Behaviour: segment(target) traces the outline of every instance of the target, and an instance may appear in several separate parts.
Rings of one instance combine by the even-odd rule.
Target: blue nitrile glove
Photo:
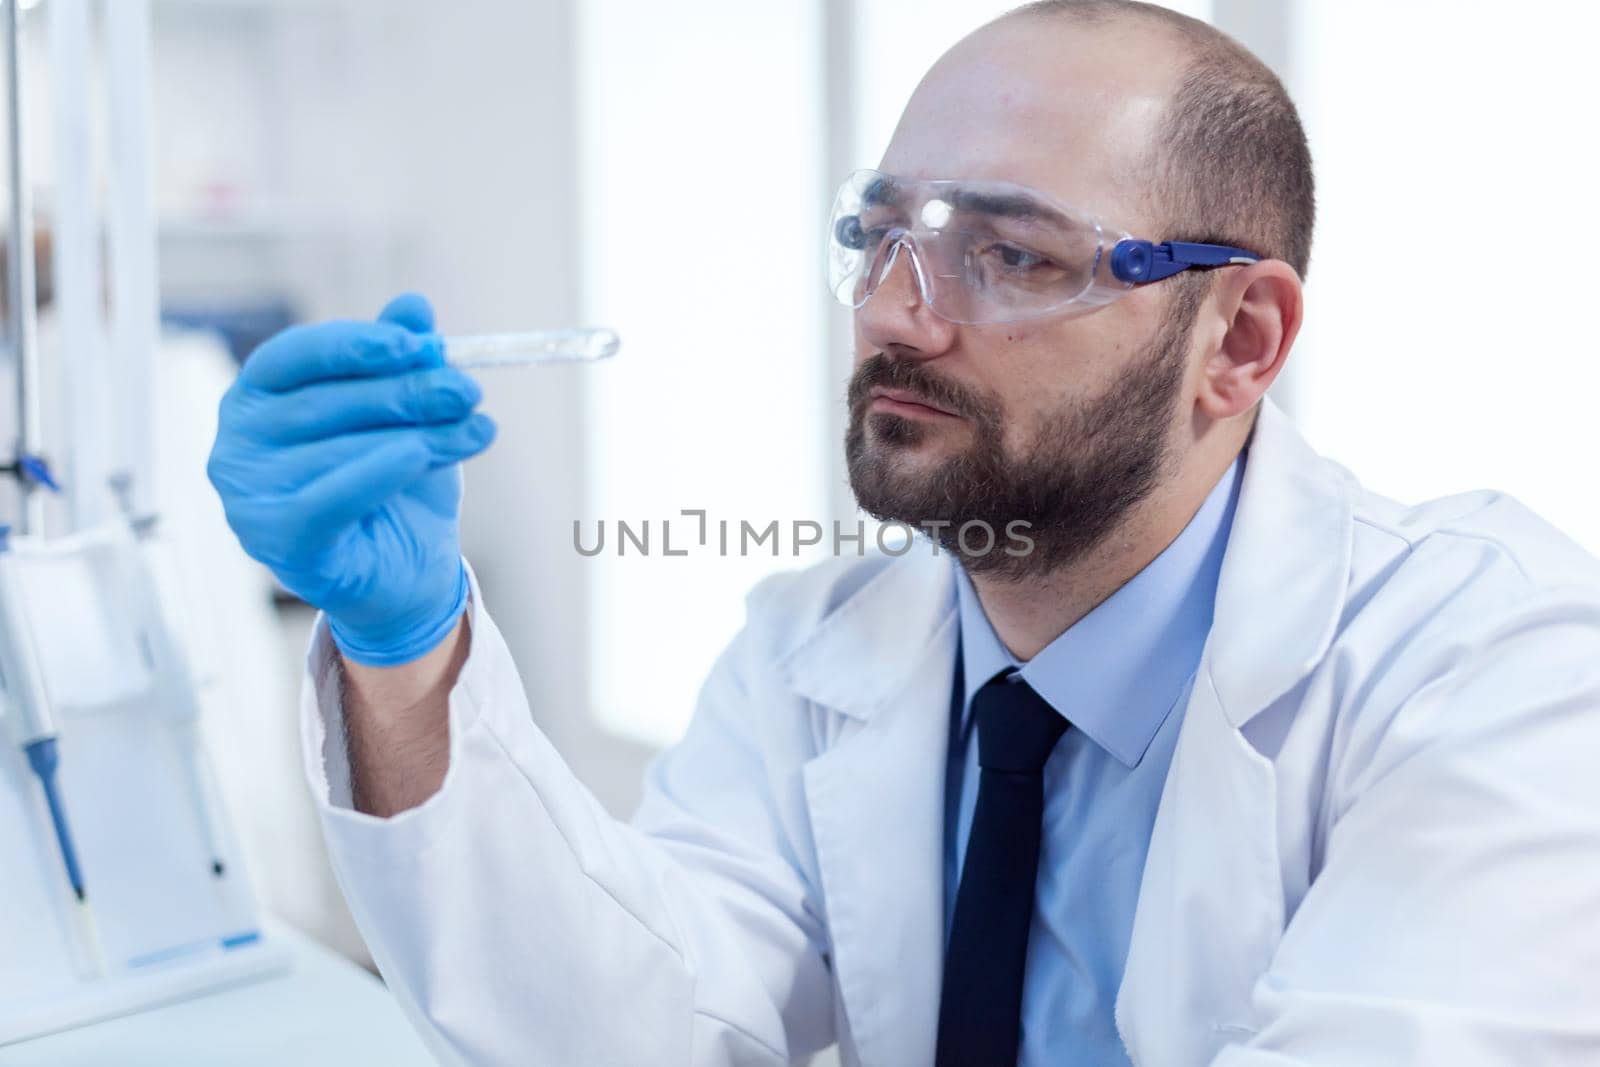
[[[445,364],[431,309],[424,298],[409,293],[390,302],[376,322],[334,322],[289,328],[265,342],[251,355],[221,403],[217,437],[207,471],[221,498],[230,524],[247,553],[267,565],[287,588],[328,615],[333,637],[343,654],[360,663],[387,666],[417,659],[451,633],[466,603],[467,583],[459,546],[457,518],[461,491],[459,462],[487,448],[496,428],[486,415],[472,411],[482,394],[472,378]]]

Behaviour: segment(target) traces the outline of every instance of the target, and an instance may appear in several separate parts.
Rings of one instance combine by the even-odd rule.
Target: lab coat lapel
[[[1253,1031],[1251,988],[1270,965],[1286,921],[1277,833],[1276,776],[1273,762],[1253,747],[1242,728],[1306,676],[1324,657],[1342,612],[1352,552],[1353,476],[1313,451],[1281,410],[1267,399],[1255,427],[1232,529],[1220,573],[1214,616],[1164,788],[1148,851],[1116,1015],[1119,1031],[1136,1065],[1208,1063],[1219,1048]]]
[[[829,617],[786,664],[796,692],[844,717],[831,747],[804,767],[804,784],[825,899],[837,985],[855,1056],[874,1067],[925,1065],[933,1060],[943,960],[943,814],[950,699],[958,637],[952,566],[948,558],[930,559],[920,541],[910,557],[897,560]]]
[[[1208,675],[1201,669],[1177,742],[1148,851],[1116,1013],[1117,1028],[1136,1066],[1209,1063],[1220,1046],[1254,1030],[1249,1011],[1252,984],[1268,967],[1283,927],[1283,900],[1276,842],[1273,768],[1225,718]]]

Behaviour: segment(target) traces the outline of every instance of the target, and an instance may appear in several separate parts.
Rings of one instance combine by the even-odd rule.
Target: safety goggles
[[[1056,312],[1085,311],[1102,306],[1138,287],[1189,269],[1255,262],[1263,257],[1243,249],[1212,244],[1140,240],[1030,188],[1005,182],[902,179],[873,170],[859,170],[847,177],[836,197],[829,228],[829,284],[837,299],[854,310],[863,306],[905,253],[923,303],[946,320],[963,324],[1014,322]]]

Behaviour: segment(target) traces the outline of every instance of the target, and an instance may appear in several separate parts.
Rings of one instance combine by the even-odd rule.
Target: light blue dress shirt
[[[947,939],[978,788],[978,754],[970,717],[971,697],[994,673],[1018,666],[1024,679],[1071,724],[1046,763],[1042,848],[1023,995],[1021,1064],[1128,1064],[1112,1013],[1123,971],[1149,838],[1182,716],[1212,617],[1216,586],[1246,457],[1239,456],[1177,538],[1142,570],[1025,664],[1014,659],[997,638],[964,571],[958,567],[962,685],[953,701],[947,800],[945,875]]]

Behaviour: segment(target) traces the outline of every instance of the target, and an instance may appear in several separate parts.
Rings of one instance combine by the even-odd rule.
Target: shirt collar
[[[1237,500],[1245,453],[1241,451],[1177,538],[1138,573],[1024,664],[1016,660],[998,639],[963,568],[956,566],[965,695],[961,730],[967,730],[972,697],[987,680],[1006,668],[1019,668],[1023,679],[1078,729],[1127,767],[1136,767],[1196,667],[1210,627],[1218,576]]]

